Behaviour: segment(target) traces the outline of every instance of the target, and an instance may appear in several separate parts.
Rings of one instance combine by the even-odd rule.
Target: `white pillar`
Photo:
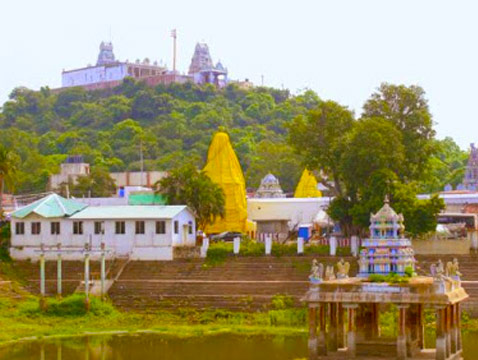
[[[233,250],[235,255],[238,255],[240,250],[240,237],[235,237],[233,240]]]
[[[203,242],[201,248],[201,257],[205,258],[207,255],[207,253],[209,245],[209,241],[208,237],[204,237],[203,240]]]
[[[477,230],[473,230],[471,233],[471,249],[475,251],[477,251],[478,249],[478,232]]]
[[[331,236],[329,240],[329,244],[330,254],[332,256],[336,256],[337,244],[337,240],[335,236]]]
[[[303,254],[304,252],[304,239],[302,237],[298,237],[297,242],[297,253],[299,254]]]
[[[271,234],[267,234],[265,238],[265,253],[266,255],[270,255],[271,253],[272,242],[272,238]]]
[[[355,236],[355,235],[351,237],[351,245],[350,243],[351,248],[351,252],[353,256],[358,256],[359,240],[358,236]]]

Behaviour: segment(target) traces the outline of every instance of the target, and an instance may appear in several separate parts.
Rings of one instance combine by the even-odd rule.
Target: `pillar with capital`
[[[344,304],[344,308],[347,309],[348,317],[347,341],[347,353],[349,357],[356,357],[356,332],[355,321],[356,309],[358,308],[358,304]]]
[[[397,349],[397,359],[401,360],[405,360],[407,357],[407,347],[406,324],[406,317],[408,305],[402,305],[402,304],[398,306],[399,311],[398,322],[398,326]]]
[[[317,333],[317,307],[313,305],[309,305],[308,311],[309,331],[308,344],[309,360],[315,360],[318,358],[318,354],[317,350],[318,346]]]

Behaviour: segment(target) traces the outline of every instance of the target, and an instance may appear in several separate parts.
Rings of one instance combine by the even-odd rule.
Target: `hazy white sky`
[[[228,67],[231,79],[248,78],[259,85],[262,74],[266,85],[288,88],[295,92],[308,87],[314,90],[323,98],[336,100],[360,113],[363,102],[381,82],[417,84],[425,89],[437,127],[439,137],[451,136],[464,148],[478,139],[478,124],[475,112],[478,78],[478,2],[471,0],[347,0],[297,0],[291,1],[269,0],[218,1],[214,0],[129,1],[115,0],[0,0],[0,102],[4,103],[13,87],[22,86],[37,89],[45,84],[53,88],[60,86],[62,69],[81,67],[96,61],[99,43],[110,38],[110,28],[116,57],[121,60],[143,58],[162,59],[170,66],[172,55],[172,44],[168,33],[175,27],[178,31],[178,69],[186,72],[196,41],[208,42],[214,62],[219,59]]]

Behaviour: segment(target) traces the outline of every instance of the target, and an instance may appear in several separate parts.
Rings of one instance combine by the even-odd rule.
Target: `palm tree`
[[[12,151],[11,151],[0,144],[0,214],[4,213],[3,212],[3,194],[6,186],[12,191],[14,184],[14,178],[17,170],[16,165]]]

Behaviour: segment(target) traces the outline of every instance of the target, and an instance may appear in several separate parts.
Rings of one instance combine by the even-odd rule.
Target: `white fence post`
[[[353,256],[358,256],[358,249],[359,237],[355,235],[351,237],[351,242],[350,246],[351,248],[351,252]]]
[[[336,256],[337,244],[337,238],[335,236],[331,236],[329,240],[329,252],[331,256]]]
[[[271,234],[267,234],[265,238],[265,253],[266,255],[270,255],[271,253],[272,242],[272,238]]]
[[[204,258],[207,256],[207,253],[209,245],[209,238],[204,236],[203,241],[201,248],[201,257]]]
[[[478,232],[477,230],[473,230],[471,233],[471,248],[473,251],[477,251],[478,249]]]
[[[235,237],[233,240],[233,244],[234,254],[237,255],[239,254],[240,248],[240,237]]]
[[[297,240],[297,253],[299,254],[303,254],[304,252],[304,238],[300,237],[298,237]]]

